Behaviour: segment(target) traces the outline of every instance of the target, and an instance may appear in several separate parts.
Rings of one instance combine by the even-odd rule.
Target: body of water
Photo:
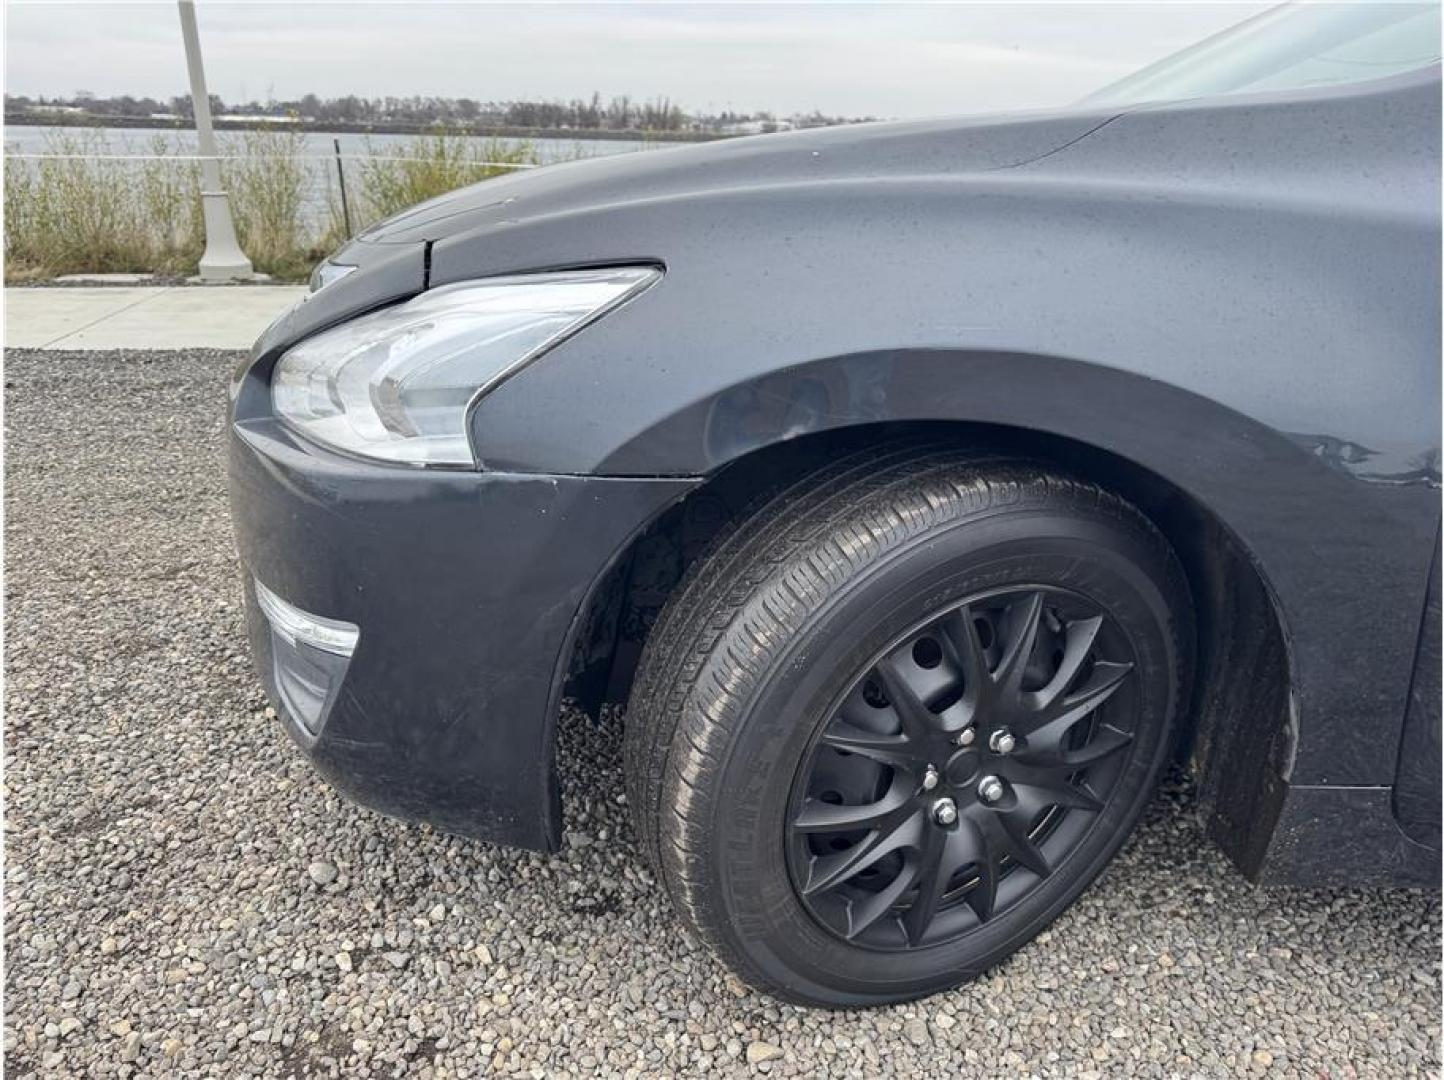
[[[51,151],[57,139],[82,137],[105,153],[138,155],[150,153],[157,136],[175,153],[196,153],[196,136],[193,131],[161,129],[90,128],[16,125],[5,128],[4,142],[7,153],[39,154]],[[405,134],[330,133],[309,131],[302,135],[306,155],[333,155],[333,139],[339,139],[343,156],[399,155],[416,136]],[[499,139],[506,146],[529,141],[544,162],[678,146],[674,143],[637,141],[542,139],[525,140]],[[222,153],[241,144],[242,132],[217,132],[217,139]],[[492,140],[470,136],[457,136],[462,140],[484,144]]]
[[[306,132],[301,134],[306,170],[303,211],[308,221],[315,225],[326,221],[337,198],[337,170],[333,140],[339,139],[350,194],[355,197],[364,160],[373,157],[403,157],[417,135]],[[85,154],[140,158],[155,153],[158,139],[168,154],[193,155],[198,151],[195,132],[170,129],[90,128],[16,125],[4,130],[5,155],[42,155],[68,152],[66,144],[83,143]],[[543,163],[675,147],[678,143],[609,140],[497,139],[496,144],[513,147],[528,142]],[[239,154],[243,145],[244,132],[216,132],[220,155]],[[457,136],[460,140],[486,146],[494,141],[483,137]],[[11,165],[25,166],[27,159],[17,156]]]

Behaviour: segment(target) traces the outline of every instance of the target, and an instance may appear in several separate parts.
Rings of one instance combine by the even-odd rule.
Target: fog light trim
[[[257,579],[253,579],[258,606],[277,635],[293,647],[302,645],[337,656],[349,658],[353,654],[359,639],[359,627],[354,624],[311,614],[285,601]]]

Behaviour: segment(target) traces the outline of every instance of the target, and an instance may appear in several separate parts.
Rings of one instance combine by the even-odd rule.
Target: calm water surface
[[[307,172],[304,194],[304,213],[314,224],[325,220],[337,195],[333,139],[339,139],[350,191],[354,198],[363,159],[372,156],[404,156],[415,135],[306,132],[302,136]],[[140,129],[10,126],[3,133],[6,155],[62,153],[62,140],[84,140],[85,152],[112,155],[137,156],[155,153],[156,140],[160,140],[168,153],[194,154],[197,146],[195,132],[169,129]],[[686,144],[618,140],[500,139],[495,141],[509,147],[528,141],[543,163],[640,151],[657,151]],[[241,152],[243,134],[238,132],[217,132],[220,154]],[[492,140],[480,137],[458,136],[465,141],[485,145]],[[16,159],[11,165],[23,164],[25,159]]]

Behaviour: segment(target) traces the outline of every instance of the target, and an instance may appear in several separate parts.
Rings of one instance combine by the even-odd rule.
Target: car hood
[[[635,201],[761,185],[906,176],[938,176],[1009,168],[1030,162],[1080,140],[1120,112],[1117,108],[1092,107],[1088,109],[941,120],[847,125],[604,156],[513,173],[473,185],[417,205],[368,229],[357,238],[356,244],[409,244],[438,241],[494,223],[518,224],[532,219]]]

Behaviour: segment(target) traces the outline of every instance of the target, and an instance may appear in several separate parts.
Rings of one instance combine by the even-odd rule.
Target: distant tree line
[[[313,124],[443,126],[473,127],[486,126],[566,130],[736,133],[743,130],[766,131],[847,123],[869,118],[828,116],[818,112],[781,117],[769,112],[738,113],[730,110],[714,113],[691,112],[664,96],[641,102],[623,94],[604,101],[599,92],[586,100],[556,101],[479,101],[474,99],[427,96],[363,98],[355,95],[326,99],[310,93],[293,100],[275,100],[228,103],[212,93],[210,103],[212,115],[299,119]],[[189,96],[178,95],[165,100],[127,95],[101,97],[79,90],[66,98],[5,94],[6,114],[64,111],[102,118],[116,117],[134,120],[168,116],[189,119],[193,113]]]

